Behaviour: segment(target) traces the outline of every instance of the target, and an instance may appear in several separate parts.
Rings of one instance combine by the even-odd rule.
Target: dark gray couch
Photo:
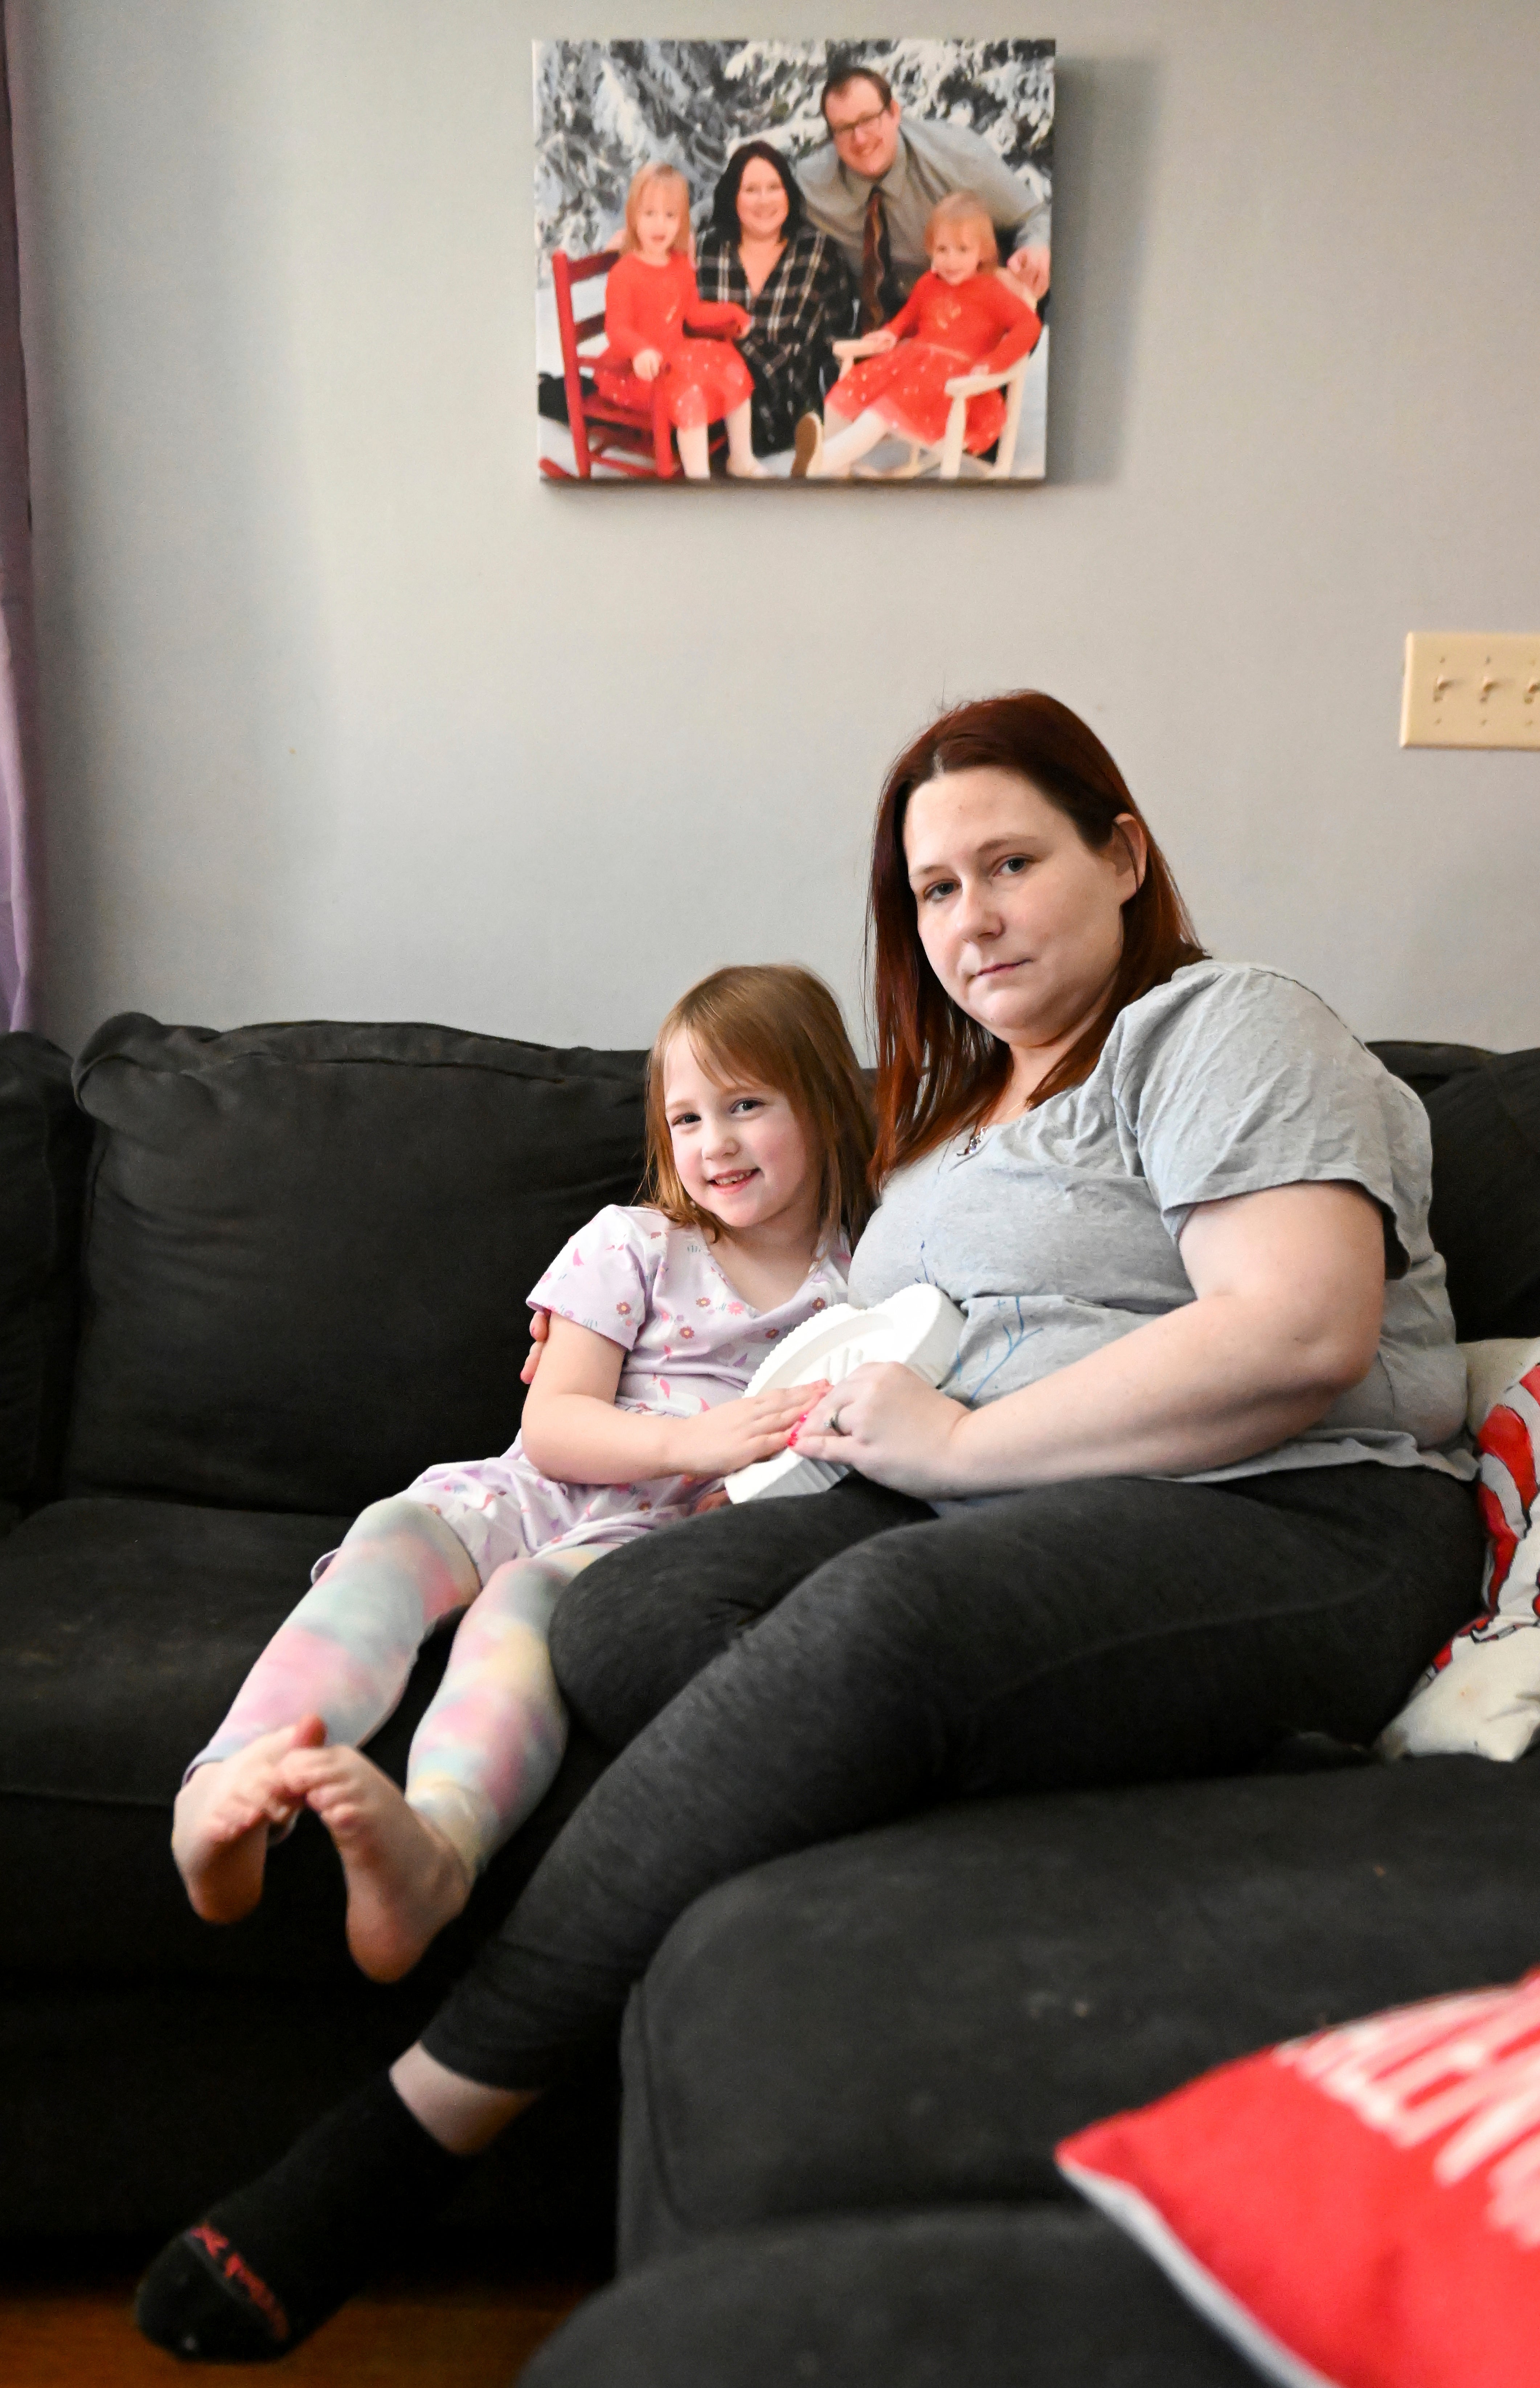
[[[604,1201],[633,1197],[640,1157],[640,1056],[549,1050],[426,1027],[306,1024],[212,1035],[125,1017],[93,1037],[73,1071],[37,1038],[0,1038],[0,1797],[9,1896],[0,1910],[5,2231],[170,2230],[277,2152],[301,2122],[398,2049],[604,1759],[579,1734],[549,1806],[499,1857],[467,1915],[405,1985],[369,1986],[345,1958],[337,1872],[323,1835],[305,1823],[276,1855],[259,1914],[224,1932],[190,1917],[166,1848],[179,1772],[347,1517],[433,1458],[502,1447],[516,1423],[527,1288],[563,1237]],[[764,1867],[704,1899],[678,1924],[631,2005],[624,2048],[619,2279],[549,2344],[528,2376],[542,2388],[684,2382],[1197,2384],[1249,2377],[1181,2308],[1149,2265],[1062,2193],[1050,2152],[1061,2133],[1257,2043],[1382,2003],[1514,1974],[1540,1955],[1530,1895],[1540,1853],[1540,1769],[1443,1760],[1385,1770],[1328,1745],[1293,1744],[1253,1777],[964,1805]],[[1428,1102],[1435,1137],[1435,1226],[1464,1335],[1540,1332],[1540,1055],[1381,1048]],[[605,2064],[517,2126],[464,2210],[499,2222],[537,2260],[595,2259],[612,2202],[613,2068]],[[444,1654],[439,1644],[375,1747],[398,1767]]]
[[[641,1055],[563,1052],[410,1025],[296,1024],[217,1036],[129,1017],[107,1023],[70,1065],[38,1038],[0,1038],[0,1494],[12,1530],[0,1540],[0,1834],[9,1894],[0,1905],[0,2029],[4,2036],[0,2227],[8,2232],[164,2231],[276,2154],[306,2119],[404,2045],[603,1760],[579,1733],[548,1805],[491,1867],[470,1911],[408,1983],[387,1989],[364,1983],[345,1954],[339,1874],[325,1838],[307,1819],[280,1853],[259,1913],[228,1931],[197,1924],[169,1861],[169,1812],[183,1767],[325,1551],[361,1504],[409,1480],[428,1456],[504,1447],[518,1422],[528,1287],[562,1239],[604,1201],[635,1194],[641,1147]],[[613,2065],[561,2098],[477,2197],[554,2254],[606,2243],[612,2208]],[[448,1649],[438,1636],[376,1748],[397,1772]]]

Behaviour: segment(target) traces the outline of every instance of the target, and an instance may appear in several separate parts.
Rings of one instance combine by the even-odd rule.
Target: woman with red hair
[[[1368,1743],[1476,1600],[1482,1551],[1463,1431],[1464,1370],[1428,1225],[1431,1144],[1421,1108],[1315,996],[1280,972],[1206,959],[1142,814],[1101,741],[1054,699],[1028,692],[956,708],[916,739],[893,766],[877,813],[871,889],[881,1200],[853,1258],[852,1297],[867,1304],[918,1278],[938,1284],[966,1315],[958,1364],[940,1391],[896,1365],[862,1367],[817,1402],[797,1447],[851,1470],[831,1492],[704,1516],[600,1559],[562,1594],[551,1652],[570,1705],[617,1755],[534,1873],[504,1925],[410,2051],[161,2256],[144,2290],[143,2326],[182,2352],[259,2359],[305,2333],[460,2180],[465,2160],[609,2032],[671,1924],[701,1893],[761,1861],[944,1800],[1059,1785],[1244,1770],[1300,1729]]]

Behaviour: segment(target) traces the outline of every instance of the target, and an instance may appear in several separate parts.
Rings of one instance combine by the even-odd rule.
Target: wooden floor
[[[508,2388],[534,2352],[594,2283],[509,2281],[445,2266],[363,2293],[276,2370],[258,2373],[292,2388]],[[226,2367],[185,2365],[144,2343],[132,2324],[130,2307],[138,2265],[118,2254],[90,2261],[44,2264],[32,2279],[13,2268],[0,2277],[0,2388],[174,2388],[175,2382],[230,2382],[238,2375]]]

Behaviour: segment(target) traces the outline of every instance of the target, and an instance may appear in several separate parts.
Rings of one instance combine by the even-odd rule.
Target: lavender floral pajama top
[[[796,1295],[776,1309],[759,1313],[737,1292],[699,1229],[675,1226],[651,1208],[608,1206],[570,1241],[530,1292],[528,1302],[597,1332],[625,1351],[615,1403],[621,1408],[680,1416],[693,1416],[738,1397],[774,1344],[817,1312],[845,1301],[850,1255],[840,1243],[819,1254]],[[503,1561],[562,1544],[612,1543],[689,1515],[717,1485],[697,1479],[672,1477],[632,1484],[565,1485],[540,1475],[517,1441],[499,1458],[432,1467],[408,1489],[408,1496],[437,1509],[470,1551],[484,1581]]]

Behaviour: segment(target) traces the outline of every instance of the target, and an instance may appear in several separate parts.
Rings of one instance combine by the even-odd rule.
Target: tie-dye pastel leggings
[[[259,1736],[314,1713],[322,1717],[329,1741],[359,1747],[394,1712],[423,1642],[447,1618],[464,1609],[442,1682],[411,1742],[406,1782],[407,1802],[450,1841],[473,1878],[543,1797],[562,1761],[568,1721],[550,1666],[547,1634],[557,1597],[566,1581],[609,1545],[560,1546],[499,1565],[483,1588],[469,1553],[445,1519],[421,1502],[398,1495],[372,1505],[358,1518],[324,1571],[262,1651],[217,1733],[188,1768],[233,1757]]]

